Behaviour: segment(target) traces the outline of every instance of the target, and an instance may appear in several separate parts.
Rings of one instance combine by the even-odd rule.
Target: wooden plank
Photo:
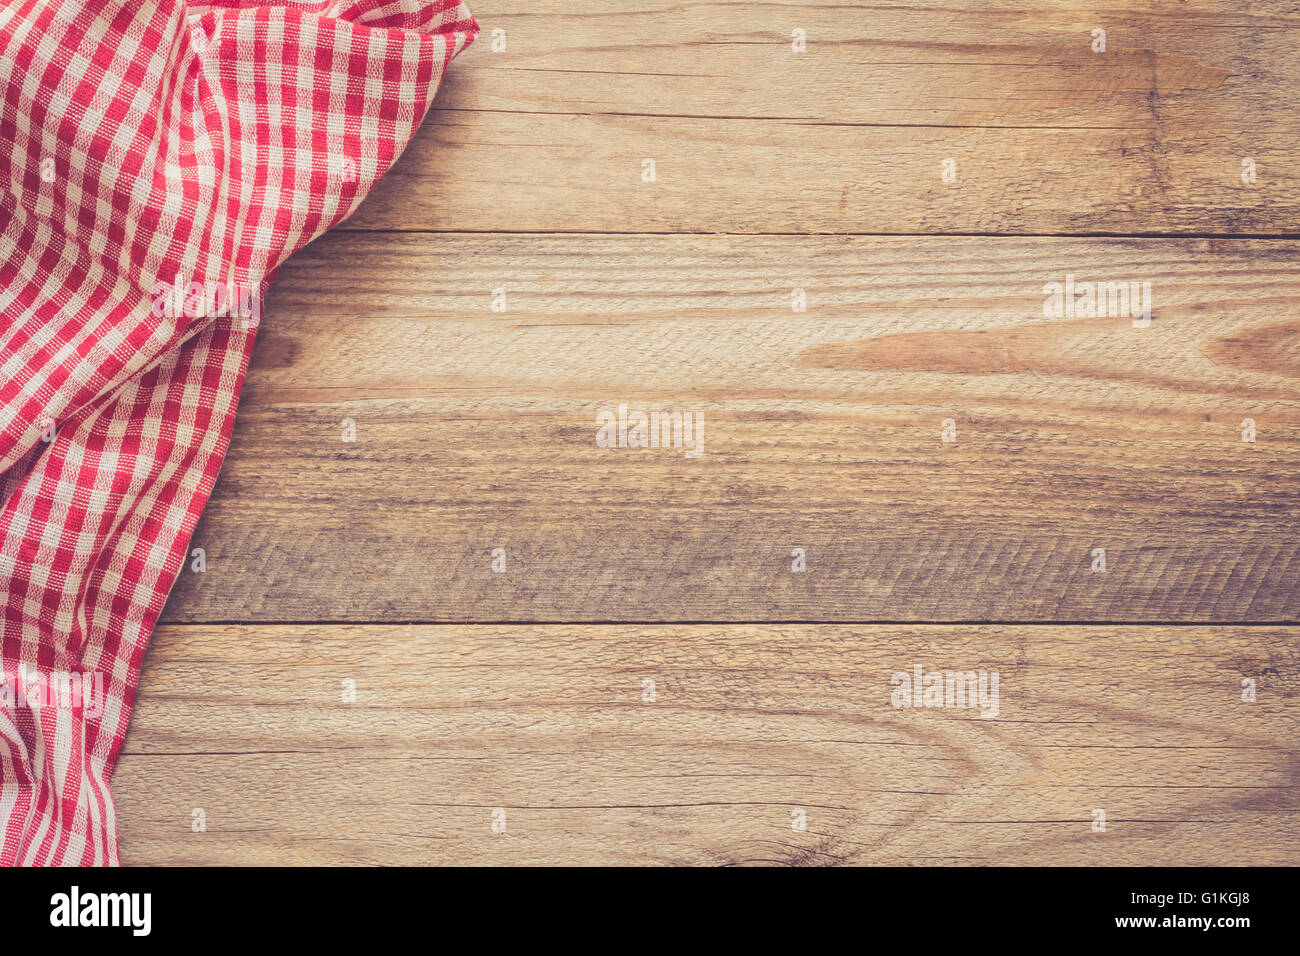
[[[483,0],[474,7],[485,33],[452,71],[420,135],[351,223],[356,228],[525,231],[864,233],[1293,233],[1300,218],[1300,172],[1293,160],[1300,95],[1300,29],[1291,0],[1242,5],[1222,0],[1081,5],[1054,0],[878,6],[834,0],[814,5],[727,0],[706,4],[649,5],[622,0],[575,4],[530,0]],[[643,159],[656,160],[656,182],[642,182]],[[806,53],[792,52],[794,29],[806,31]],[[1242,182],[1244,158],[1256,162],[1256,182]],[[1092,30],[1106,30],[1106,51],[1094,53]],[[492,53],[492,30],[506,30],[504,51]],[[956,182],[942,180],[943,160],[955,160]]]
[[[183,571],[164,614],[167,621],[627,621],[886,620],[1297,621],[1300,610],[1296,491],[1300,470],[1300,277],[1293,241],[413,235],[328,237],[294,258],[273,288],[225,468],[191,546],[206,549],[206,572]],[[597,448],[597,412],[619,407],[699,413],[706,424],[702,457],[689,459],[682,448]],[[1045,282],[1149,280],[1154,318],[1141,329],[1128,317],[1044,318]],[[792,312],[794,287],[806,290],[807,312]],[[507,313],[490,311],[497,288],[505,288]],[[807,571],[793,571],[793,549],[806,550]],[[493,572],[493,549],[506,551],[506,572]],[[945,418],[956,424],[956,442],[941,441]],[[1256,442],[1242,441],[1246,418],[1257,423]],[[343,442],[343,419],[355,422],[356,442]],[[1094,549],[1105,549],[1105,572],[1095,571]]]
[[[1149,626],[293,626],[162,626],[147,657],[137,709],[114,781],[124,862],[131,864],[381,864],[913,863],[1262,865],[1300,863],[1295,749],[1300,657],[1295,629]],[[998,672],[997,708],[894,708],[892,674],[923,670]],[[1254,703],[1242,702],[1244,678],[1256,680]],[[496,809],[505,810],[505,834],[490,827]],[[346,680],[355,681],[356,702],[341,701]],[[194,809],[204,810],[206,831],[193,832]],[[806,832],[792,829],[795,809],[806,813]],[[1106,832],[1093,832],[1095,810],[1105,812]]]

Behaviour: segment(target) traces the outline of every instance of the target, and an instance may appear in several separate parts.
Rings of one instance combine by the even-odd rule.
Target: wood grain
[[[1017,0],[995,5],[966,3],[875,5],[832,0],[814,5],[726,0],[710,4],[485,0],[473,8],[485,32],[453,69],[430,117],[404,157],[352,220],[353,228],[526,231],[863,233],[1293,233],[1300,218],[1300,173],[1293,159],[1300,106],[1300,22],[1294,0],[1239,5],[1222,0],[1158,1],[1137,11],[1128,4]],[[1257,181],[1242,183],[1242,159],[1256,161]],[[806,31],[807,52],[791,51],[793,29]],[[1093,52],[1092,29],[1106,29],[1106,52]],[[506,50],[491,52],[493,29],[506,30]],[[641,181],[645,158],[656,160],[656,182]],[[941,162],[956,161],[956,182],[941,180]]]
[[[1298,631],[1300,552],[1295,494],[1300,476],[1300,172],[1294,162],[1300,83],[1300,10],[1293,0],[1091,3],[910,4],[477,0],[483,35],[453,68],[420,134],[347,226],[292,258],[273,287],[225,468],[191,546],[205,549],[205,572],[182,571],[146,660],[138,706],[113,785],[127,863],[1028,864],[1296,864]],[[705,454],[596,447],[596,413],[620,405],[703,414]],[[999,671],[1000,711],[892,708],[890,675],[912,668]],[[1043,315],[1045,283],[1150,281],[1153,321]],[[792,548],[806,550],[807,572],[791,571]],[[1093,28],[1107,30],[1106,53],[1091,50]]]
[[[206,573],[183,572],[165,613],[167,621],[631,621],[892,620],[1295,621],[1300,613],[1300,544],[1294,495],[1300,475],[1300,273],[1293,241],[408,235],[327,237],[292,260],[273,289],[223,474],[192,543],[207,551]],[[681,449],[597,448],[596,411],[619,406],[700,412],[706,425],[703,457],[691,461]],[[1150,281],[1152,324],[1136,329],[1129,317],[1045,319],[1043,285],[1071,274],[1079,281]],[[506,288],[507,313],[491,312],[492,289]],[[792,572],[792,549],[806,549],[807,573]],[[806,290],[807,312],[792,312],[793,287]],[[493,548],[506,549],[506,573],[491,570]],[[957,442],[941,442],[941,422],[955,421]],[[1245,418],[1257,422],[1257,442],[1241,441]],[[356,442],[341,441],[343,419],[356,422]],[[1106,572],[1092,571],[1096,548],[1106,549]]]
[[[1300,657],[1292,633],[1278,628],[1071,626],[378,626],[162,626],[147,659],[138,706],[114,781],[125,863],[697,864],[1300,864],[1296,740]],[[999,713],[986,719],[970,708],[895,709],[890,677],[919,663],[927,670],[998,671]],[[1256,679],[1257,701],[1242,702],[1242,679]],[[342,682],[355,680],[356,703],[341,703]],[[506,833],[492,832],[492,811],[506,812]],[[794,809],[806,811],[807,832],[791,829]],[[206,832],[191,831],[195,808],[205,811]],[[1105,810],[1106,832],[1091,829],[1096,809]],[[654,682],[654,702],[642,700],[646,679]]]

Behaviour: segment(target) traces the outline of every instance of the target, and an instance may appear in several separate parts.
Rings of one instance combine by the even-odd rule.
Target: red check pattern
[[[478,26],[459,0],[188,4],[175,0],[11,0],[0,8],[0,339],[0,864],[117,864],[119,860],[110,776],[126,731],[148,637],[187,555],[189,538],[218,475],[258,323],[260,295],[287,256],[348,216],[399,155],[422,119],[452,58],[472,41]]]

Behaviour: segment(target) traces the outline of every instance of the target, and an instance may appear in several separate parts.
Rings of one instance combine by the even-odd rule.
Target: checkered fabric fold
[[[459,0],[186,4],[177,0],[6,0],[0,11],[0,405],[0,864],[117,864],[119,859],[110,774],[124,738],[147,640],[187,554],[188,542],[224,458],[267,284],[287,256],[347,217],[397,158],[424,116],[451,59],[470,43],[479,28]]]

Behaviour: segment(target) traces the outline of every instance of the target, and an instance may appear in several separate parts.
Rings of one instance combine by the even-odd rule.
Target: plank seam
[[[438,626],[448,627],[507,626],[530,627],[602,626],[615,627],[637,626],[674,627],[722,626],[733,627],[776,625],[819,626],[876,626],[931,627],[987,626],[1060,628],[1065,627],[1142,627],[1259,628],[1300,627],[1300,620],[1249,621],[1227,620],[1172,621],[1157,619],[1111,620],[909,620],[905,619],[873,620],[765,619],[728,620],[659,620],[632,619],[606,620],[577,619],[569,620],[443,620],[431,619],[369,620],[257,620],[224,619],[210,620],[159,621],[159,627],[222,626]]]
[[[1291,241],[1300,240],[1300,232],[1264,233],[1164,232],[1108,232],[1096,231],[1067,233],[1019,232],[791,232],[764,231],[758,232],[696,231],[617,231],[548,229],[544,230],[446,229],[406,229],[382,227],[341,227],[329,231],[333,235],[492,235],[632,236],[789,237],[829,238],[846,237],[914,238],[989,238],[1012,239],[1046,238],[1057,239],[1222,239]]]

